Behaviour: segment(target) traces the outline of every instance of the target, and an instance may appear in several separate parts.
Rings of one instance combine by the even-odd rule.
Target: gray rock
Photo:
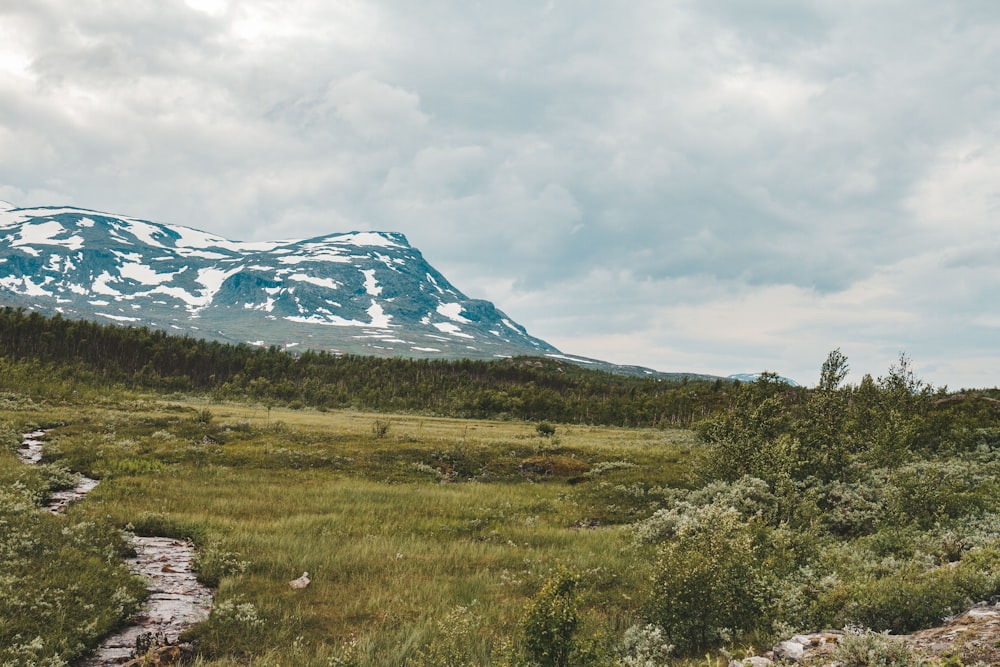
[[[805,648],[803,644],[797,641],[791,640],[786,640],[775,645],[773,649],[774,655],[777,660],[787,660],[800,663],[804,656]]]
[[[765,657],[757,656],[748,657],[738,661],[734,660],[729,663],[729,667],[769,667],[774,665],[773,661]]]

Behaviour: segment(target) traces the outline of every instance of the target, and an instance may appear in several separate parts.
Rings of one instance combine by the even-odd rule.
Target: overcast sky
[[[1000,5],[994,0],[647,0],[611,1],[321,0],[1,0],[0,5],[0,198],[18,205],[72,205],[190,226],[241,240],[265,240],[369,229],[401,232],[466,295],[490,300],[533,333],[568,353],[665,370],[725,374],[768,369],[813,385],[828,351],[840,347],[855,373],[881,375],[905,351],[922,379],[939,386],[996,386],[1000,379]]]

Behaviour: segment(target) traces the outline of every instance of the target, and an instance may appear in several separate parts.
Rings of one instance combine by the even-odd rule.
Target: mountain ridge
[[[468,298],[431,266],[400,232],[352,231],[308,238],[258,242],[233,241],[195,229],[73,207],[8,208],[0,208],[0,291],[12,305],[77,317],[143,326],[237,343],[322,349],[338,353],[440,357],[494,358],[530,354],[560,353],[555,347],[533,336],[488,301]]]

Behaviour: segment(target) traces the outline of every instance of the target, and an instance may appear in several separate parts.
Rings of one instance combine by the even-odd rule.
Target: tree
[[[822,365],[820,379],[816,389],[823,391],[835,391],[846,377],[849,371],[849,366],[847,362],[847,357],[842,354],[839,347],[829,353],[827,358]]]

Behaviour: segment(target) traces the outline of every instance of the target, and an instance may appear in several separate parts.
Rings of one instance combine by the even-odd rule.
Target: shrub
[[[911,651],[901,640],[891,638],[884,634],[857,627],[848,626],[832,656],[845,667],[908,667],[913,664]]]
[[[569,660],[574,647],[573,636],[577,628],[579,619],[575,597],[575,589],[577,585],[577,576],[563,567],[546,582],[529,604],[523,626],[525,637],[525,648],[528,658],[536,662],[543,667],[563,667],[570,664]]]
[[[540,436],[545,437],[550,437],[554,435],[556,431],[556,427],[551,424],[546,422],[541,422],[536,426],[536,430]]]
[[[977,599],[983,599],[996,593],[998,581],[996,574],[978,567],[974,556],[969,564],[961,563],[956,568],[946,565],[928,571],[919,563],[910,562],[891,575],[857,585],[852,595],[853,603],[844,610],[844,620],[880,630],[903,633],[934,625],[946,617],[956,613]]]
[[[375,419],[372,426],[372,432],[374,437],[378,439],[382,439],[386,437],[389,431],[391,425],[391,421],[387,419]]]
[[[632,626],[625,631],[622,644],[622,653],[616,663],[616,667],[664,667],[669,665],[669,659],[674,647],[667,643],[662,629],[652,624],[647,624],[643,626]]]
[[[243,574],[249,566],[249,561],[242,559],[240,554],[223,550],[219,544],[214,542],[197,552],[193,566],[199,582],[209,587],[218,587],[221,579],[226,576],[233,576]]]
[[[731,483],[713,482],[700,489],[688,493],[685,500],[672,500],[672,506],[655,512],[651,517],[634,525],[633,529],[637,540],[649,543],[661,542],[675,535],[681,527],[689,523],[700,521],[710,506],[718,510],[733,510],[746,520],[757,519],[770,524],[778,517],[778,498],[770,491],[767,483],[762,480],[748,476]]]
[[[696,518],[679,526],[675,539],[662,546],[653,579],[652,596],[647,605],[648,618],[662,627],[679,650],[686,653],[708,648],[731,636],[752,633],[769,625],[768,606],[771,586],[765,549],[759,538],[759,527],[753,522],[747,523],[736,510],[707,505]]]

